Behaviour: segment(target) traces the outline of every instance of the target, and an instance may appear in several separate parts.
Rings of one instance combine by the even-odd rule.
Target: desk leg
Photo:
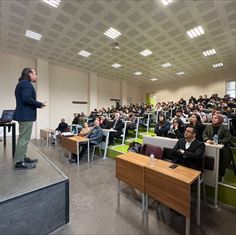
[[[46,138],[47,144],[47,148],[49,145],[49,133],[47,133],[47,140]]]
[[[88,151],[87,150],[88,157],[88,162],[90,162],[90,145],[89,140],[87,141]]]
[[[149,130],[149,126],[150,118],[150,114],[148,114],[147,125],[147,131],[146,132],[150,131]]]
[[[197,188],[197,224],[200,225],[200,206],[201,192],[200,177],[199,175],[198,179]]]
[[[3,139],[4,143],[4,147],[6,147],[6,125],[4,125],[3,128],[4,134]]]
[[[79,142],[77,142],[77,164],[79,165],[80,164],[79,157],[79,151],[80,153],[79,148]]]
[[[148,194],[145,194],[145,212],[148,213],[148,209],[149,201]]]
[[[15,123],[13,123],[12,128],[12,158],[14,158],[15,151],[16,145],[16,127]]]
[[[104,154],[103,159],[104,159],[108,158],[106,157],[108,145],[109,137],[110,132],[108,131],[107,133],[105,145]]]
[[[120,196],[120,181],[121,180],[117,179],[117,195]]]
[[[190,235],[190,218],[186,217],[186,235]]]
[[[139,124],[139,118],[137,118],[137,123],[136,130],[136,134],[135,138],[137,139],[138,138],[138,134]]]
[[[146,208],[145,203],[146,198],[145,197],[145,193],[142,193],[142,211],[145,211]]]
[[[122,145],[124,145],[126,132],[127,124],[127,122],[125,122],[124,129],[123,128],[124,131],[123,132]]]
[[[217,208],[218,208],[218,186],[219,170],[219,156],[220,158],[219,154],[219,150],[217,148],[216,152],[217,150],[216,157],[216,174],[215,183],[215,187],[214,202],[214,207]]]

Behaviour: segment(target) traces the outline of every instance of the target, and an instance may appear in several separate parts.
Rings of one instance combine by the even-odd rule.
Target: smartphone
[[[179,166],[175,164],[173,164],[168,167],[174,169]]]

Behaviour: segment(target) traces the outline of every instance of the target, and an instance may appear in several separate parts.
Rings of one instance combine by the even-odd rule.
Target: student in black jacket
[[[112,144],[114,143],[114,137],[119,138],[121,137],[123,128],[124,124],[123,126],[123,122],[120,118],[120,114],[117,112],[116,111],[114,121],[112,123],[111,128],[117,131],[115,132],[111,132],[109,138],[109,143]]]
[[[185,131],[184,134],[184,138],[179,139],[175,146],[173,150],[173,157],[176,157],[175,158],[174,162],[197,170],[202,170],[202,166],[203,156],[205,149],[205,144],[202,142],[196,139],[196,129],[192,126],[188,126]]]

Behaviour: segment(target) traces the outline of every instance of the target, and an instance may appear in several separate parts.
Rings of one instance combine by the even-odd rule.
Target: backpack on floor
[[[137,142],[134,141],[129,144],[128,152],[132,152],[139,153],[141,152],[141,144]]]

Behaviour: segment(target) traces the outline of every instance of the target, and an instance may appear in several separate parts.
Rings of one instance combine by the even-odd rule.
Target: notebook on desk
[[[14,110],[3,110],[0,120],[0,123],[7,123],[12,121],[13,120]]]

